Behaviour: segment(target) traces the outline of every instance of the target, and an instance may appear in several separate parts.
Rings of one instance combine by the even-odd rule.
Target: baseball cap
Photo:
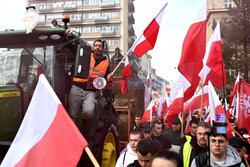
[[[142,131],[147,132],[151,131],[152,130],[149,124],[142,124],[141,127]]]
[[[175,118],[172,123],[175,124],[180,124],[180,119],[179,118]]]

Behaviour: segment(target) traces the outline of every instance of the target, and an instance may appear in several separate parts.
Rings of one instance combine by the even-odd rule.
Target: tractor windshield
[[[20,65],[20,57],[22,50],[23,49],[14,49],[0,48],[0,86],[4,86],[6,85],[13,84],[17,83],[17,79],[19,71]]]
[[[0,48],[0,86],[13,85],[19,83],[21,87],[25,85],[25,84],[29,84],[37,80],[37,77],[39,73],[44,72],[50,79],[52,76],[52,70],[53,56],[54,52],[53,50],[53,46],[47,46],[43,47],[39,47],[19,48]]]

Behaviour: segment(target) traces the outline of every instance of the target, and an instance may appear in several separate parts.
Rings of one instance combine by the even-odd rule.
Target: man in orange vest
[[[95,107],[95,101],[96,93],[94,88],[89,86],[92,81],[93,83],[93,79],[97,77],[105,77],[108,81],[112,79],[112,74],[107,72],[109,64],[109,60],[104,56],[102,54],[104,50],[104,44],[102,40],[98,39],[93,44],[93,48],[90,60],[89,77],[86,79],[74,77],[72,87],[70,91],[69,109],[69,113],[73,121],[75,122],[79,112],[81,105],[82,107],[82,116],[83,120],[87,120],[91,118],[93,116]]]

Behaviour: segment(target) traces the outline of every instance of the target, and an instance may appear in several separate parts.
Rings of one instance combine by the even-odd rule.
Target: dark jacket
[[[207,150],[209,148],[207,147],[203,147],[198,144],[196,139],[192,139],[190,142],[192,148],[189,162],[189,167],[192,161],[197,155],[203,151]],[[180,151],[180,153],[179,153],[182,160],[183,162],[183,149],[184,145],[182,145]]]
[[[138,160],[135,160],[135,161],[127,166],[128,167],[141,167]]]
[[[163,150],[167,150],[171,148],[172,147],[170,142],[168,138],[162,135],[158,136],[156,136],[152,135],[152,140],[158,140],[161,145],[161,146]]]

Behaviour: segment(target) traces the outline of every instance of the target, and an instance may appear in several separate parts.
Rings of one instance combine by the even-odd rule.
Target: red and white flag
[[[231,113],[230,112],[230,111],[226,98],[224,98],[224,110],[226,111],[226,115],[228,119],[231,119],[232,117]]]
[[[168,96],[166,93],[164,97],[160,97],[160,101],[159,106],[157,111],[158,117],[161,117],[166,110],[167,110],[168,106],[167,107],[167,102],[166,98],[169,98],[166,96]]]
[[[152,120],[152,114],[155,113],[156,113],[155,105],[155,101],[153,100],[152,100],[147,108],[144,112],[141,120],[142,124],[148,123],[147,122]]]
[[[148,73],[147,78],[145,85],[144,98],[144,112],[146,110],[150,103],[151,99],[151,92],[150,77],[150,73]]]
[[[161,20],[167,5],[167,2],[158,14],[151,22],[144,31],[142,36],[135,42],[131,49],[137,56],[137,57],[141,57],[150,50],[152,50],[153,49],[156,42],[160,26]]]
[[[125,65],[123,70],[122,77],[125,77],[125,79],[122,79],[121,84],[121,90],[122,94],[125,94],[127,91],[127,77],[131,77],[132,76],[131,71],[130,65],[129,62],[128,58],[126,55],[125,61]]]
[[[184,94],[183,89],[183,85],[182,87],[179,91],[177,95],[171,104],[168,109],[168,111],[165,117],[166,117],[168,124],[171,128],[172,124],[173,119],[178,118],[179,114],[179,113],[183,113],[183,105],[184,101],[183,98]]]
[[[195,21],[191,24],[183,42],[181,58],[178,67],[178,69],[182,75],[181,76],[181,80],[183,80],[184,84],[184,102],[191,98],[193,96],[198,85],[200,80],[199,74],[203,66],[203,62],[202,61],[205,53],[206,43],[206,0],[203,0],[203,3],[200,11],[197,15],[197,17]]]
[[[170,96],[171,89],[167,87],[166,90],[168,96]]]
[[[225,84],[226,80],[226,73],[222,57],[221,37],[220,28],[220,22],[218,21],[217,25],[209,41],[207,46],[205,55],[203,61],[203,68],[199,75],[201,79],[202,77],[205,84],[207,86],[209,79],[213,85],[218,88],[220,88]]]
[[[239,78],[240,74],[238,72],[238,75],[236,79],[235,84],[231,93],[230,100],[230,106],[236,106],[236,103],[237,93],[239,93]]]
[[[240,91],[239,104],[238,122],[238,128],[246,128],[249,132],[250,128],[250,84],[249,84],[243,80],[242,79]]]
[[[216,93],[214,88],[211,82],[209,80],[208,85],[209,99],[210,115],[210,120],[212,125],[214,120],[214,122],[216,122],[220,121],[219,120],[215,118],[218,118],[218,115],[223,114],[225,114],[225,116],[224,118],[220,117],[223,119],[225,118],[226,119],[221,121],[228,123],[227,124],[226,131],[228,137],[230,137],[230,136],[232,129],[232,128],[227,117],[226,118],[226,114],[220,102],[219,98]]]
[[[23,167],[27,166],[38,167],[77,166],[77,164],[80,159],[83,150],[88,144],[76,126],[67,113],[57,96],[43,74],[39,75],[39,81],[37,85],[31,101],[21,125],[16,136],[9,149],[0,167],[11,167],[9,166]]]
[[[196,111],[200,111],[201,107],[202,89],[197,95],[193,96],[192,100],[189,102],[187,106],[185,106],[184,113],[188,113],[190,109],[192,111],[190,112]],[[208,90],[208,86],[204,86],[203,95],[203,99],[202,108],[207,107],[205,106],[209,106]]]

